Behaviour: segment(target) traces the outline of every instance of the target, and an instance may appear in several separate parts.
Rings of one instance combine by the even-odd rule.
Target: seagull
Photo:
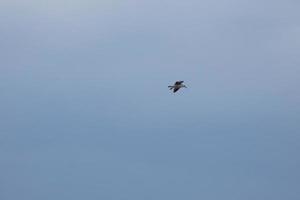
[[[185,81],[176,81],[173,86],[168,86],[170,90],[173,90],[173,93],[177,92],[179,89],[185,87],[183,88],[188,88],[182,83]]]

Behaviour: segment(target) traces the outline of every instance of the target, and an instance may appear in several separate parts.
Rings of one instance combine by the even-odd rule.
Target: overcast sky
[[[191,0],[187,1],[164,0],[1,0],[0,6],[0,200],[83,200],[183,200],[254,200],[300,200],[300,195],[300,122],[300,2],[295,0]],[[166,87],[178,80],[184,80],[188,88],[174,94]]]

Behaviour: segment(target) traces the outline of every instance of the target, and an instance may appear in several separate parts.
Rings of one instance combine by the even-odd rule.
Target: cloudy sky
[[[0,5],[0,161],[0,199],[5,200],[67,200],[98,199],[109,200],[180,200],[184,199],[195,200],[203,199],[210,200],[265,200],[300,199],[300,157],[300,90],[300,2],[295,0],[212,0],[208,1],[192,0],[187,1],[171,0],[19,0],[1,0]],[[166,87],[177,80],[185,80],[187,87],[174,95]]]

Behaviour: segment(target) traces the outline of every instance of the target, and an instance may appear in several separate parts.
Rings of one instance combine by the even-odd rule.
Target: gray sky
[[[148,200],[184,199],[229,200],[280,200],[285,199],[296,200],[300,199],[300,160],[299,156],[300,146],[300,77],[300,2],[293,0],[251,0],[176,1],[172,0],[92,0],[12,1],[5,0],[0,2],[0,76],[1,80],[0,89],[0,196],[1,200],[63,200],[67,199]],[[173,94],[166,87],[177,80],[185,80],[188,88]]]

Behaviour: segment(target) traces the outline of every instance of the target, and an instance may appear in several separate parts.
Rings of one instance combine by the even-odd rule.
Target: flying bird
[[[188,88],[182,83],[185,81],[176,81],[173,86],[168,86],[171,91],[172,89],[174,94],[176,92],[181,88]]]

